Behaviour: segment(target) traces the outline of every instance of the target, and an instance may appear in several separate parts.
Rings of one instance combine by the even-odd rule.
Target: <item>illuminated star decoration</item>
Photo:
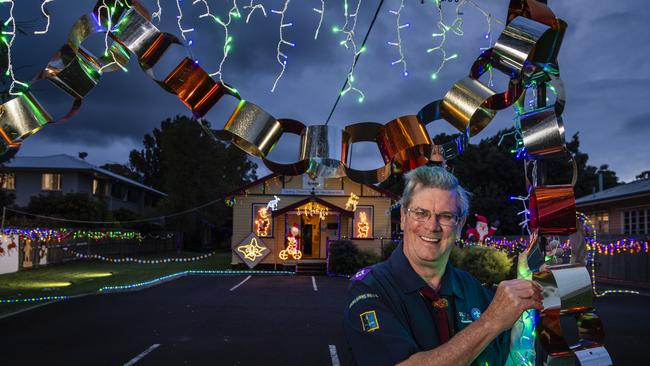
[[[259,257],[263,257],[263,251],[267,250],[267,248],[258,245],[257,238],[253,237],[248,245],[239,246],[237,249],[239,252],[243,253],[245,258],[251,261],[255,261]]]
[[[295,44],[288,41],[284,39],[283,31],[285,27],[289,27],[294,24],[290,22],[288,23],[284,23],[285,15],[290,0],[285,0],[284,5],[282,11],[275,10],[271,10],[272,12],[281,16],[280,22],[279,33],[279,40],[276,49],[276,59],[278,63],[282,66],[282,70],[275,80],[272,88],[270,92],[274,92],[278,82],[283,75],[286,68],[288,56],[281,51],[281,46],[285,44],[295,48]]]
[[[364,101],[365,95],[362,91],[353,85],[355,80],[354,76],[355,60],[358,55],[365,51],[365,46],[358,50],[357,46],[354,40],[354,34],[357,22],[357,17],[362,0],[358,0],[355,12],[350,14],[348,11],[348,1],[344,0],[344,9],[345,23],[342,28],[334,27],[333,30],[336,33],[341,32],[347,37],[339,43],[347,49],[352,49],[353,53],[351,66],[347,76],[347,85],[345,89],[341,91],[340,95],[343,96],[350,91],[356,92],[359,96],[357,100],[360,103]],[[350,18],[354,18],[352,22],[350,22]]]

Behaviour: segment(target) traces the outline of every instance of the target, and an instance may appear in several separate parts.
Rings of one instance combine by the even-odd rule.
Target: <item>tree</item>
[[[74,220],[97,221],[112,221],[112,216],[105,203],[96,200],[85,193],[67,193],[65,194],[51,193],[52,194],[33,196],[24,211],[40,215],[63,218]],[[41,223],[38,219],[34,219],[33,225],[39,225],[52,226],[52,221],[46,220]],[[66,222],[61,222],[57,221],[56,226],[66,226]],[[71,223],[68,226],[74,226],[79,224]]]
[[[167,214],[186,210],[219,198],[225,194],[257,178],[254,170],[258,167],[248,159],[248,155],[236,147],[211,139],[199,123],[203,123],[209,129],[209,123],[178,115],[173,120],[169,119],[162,122],[160,127],[144,137],[144,150],[130,152],[130,163],[134,170],[143,177],[143,182],[168,194],[159,204],[161,214]],[[214,233],[225,230],[232,231],[232,210],[223,203],[218,203],[167,221],[172,228],[183,231],[186,240],[194,244],[198,243],[208,230]]]

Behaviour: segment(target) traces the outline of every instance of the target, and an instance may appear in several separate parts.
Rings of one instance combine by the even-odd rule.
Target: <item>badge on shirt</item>
[[[371,332],[376,330],[379,329],[379,326],[376,313],[374,310],[370,310],[372,311],[365,312],[361,314],[360,315],[361,322],[362,328],[364,332]]]
[[[476,308],[472,308],[470,313],[473,320],[477,320],[479,319],[481,315],[481,311],[478,308],[474,307]]]

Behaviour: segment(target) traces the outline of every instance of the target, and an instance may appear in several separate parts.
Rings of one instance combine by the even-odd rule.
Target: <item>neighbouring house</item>
[[[43,194],[70,193],[85,193],[97,199],[105,202],[109,211],[124,208],[141,214],[146,207],[150,207],[167,194],[133,180],[104,169],[100,168],[85,161],[65,154],[49,156],[35,157],[16,157],[0,167],[0,172],[2,176],[2,189],[13,192],[15,196],[15,204],[19,206],[26,206],[29,202],[31,197]]]
[[[382,240],[391,237],[390,207],[399,198],[391,193],[375,186],[356,183],[348,178],[322,178],[311,179],[308,175],[290,176],[271,174],[230,193],[228,201],[233,207],[232,265],[244,263],[251,268],[261,263],[276,267],[294,265],[298,262],[326,262],[330,242],[341,239],[349,239],[361,250],[380,255]]]
[[[642,237],[650,235],[650,178],[636,180],[632,182],[620,185],[585,196],[576,200],[576,210],[587,214],[593,222],[598,232],[607,235],[635,236]]]

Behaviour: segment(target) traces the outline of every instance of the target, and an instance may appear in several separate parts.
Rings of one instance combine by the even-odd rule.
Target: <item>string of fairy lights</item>
[[[432,34],[433,38],[439,40],[435,46],[427,49],[427,53],[439,53],[440,60],[431,75],[431,79],[436,80],[447,63],[459,56],[455,53],[448,55],[446,47],[449,32],[457,36],[463,36],[463,8],[469,5],[476,10],[485,18],[487,30],[484,34],[487,44],[482,50],[492,47],[492,23],[504,24],[472,0],[460,0],[456,2],[454,19],[449,22],[445,20],[445,14],[442,0],[432,0],[437,17],[436,24],[438,32]],[[346,77],[347,85],[339,92],[342,97],[353,91],[360,103],[365,100],[365,94],[355,83],[355,61],[366,49],[365,45],[359,47],[355,41],[358,20],[363,0],[359,0],[351,6],[350,0],[343,0],[343,13],[344,23],[342,27],[333,26],[334,33],[340,33],[345,37],[338,43],[351,52],[352,62]],[[233,47],[231,23],[242,18],[242,13],[236,0],[228,1],[227,20],[223,20],[210,10],[209,0],[192,0],[191,6],[201,6],[206,10],[197,17],[201,19],[207,18],[214,20],[223,30],[222,54],[217,67],[209,76],[217,76],[223,83],[223,68]],[[284,0],[281,10],[270,10],[280,16],[278,27],[279,32],[275,59],[281,68],[272,85],[271,92],[275,91],[287,68],[288,56],[284,46],[296,47],[295,43],[289,40],[288,28],[293,26],[293,22],[286,20],[291,0]],[[17,80],[14,74],[11,51],[16,34],[16,23],[13,15],[15,0],[0,0],[0,5],[6,4],[10,5],[9,18],[3,23],[2,38],[7,47],[7,57],[8,65],[5,76],[11,77],[12,82],[9,90],[12,95],[19,95],[15,87],[25,88],[29,85]],[[395,18],[396,39],[386,43],[397,50],[399,58],[391,62],[392,65],[400,65],[402,74],[407,77],[409,73],[406,56],[403,47],[402,31],[410,26],[410,22],[402,22],[402,11],[405,7],[405,0],[400,0],[398,10],[388,10]],[[190,36],[195,29],[183,11],[183,0],[175,0],[177,13],[176,18],[177,28],[191,58],[198,62],[193,55],[192,46],[194,42]],[[253,14],[258,12],[267,17],[267,10],[261,2],[251,0],[248,4],[241,6],[242,11],[247,12],[244,22],[249,23]],[[98,19],[99,26],[110,31],[113,27],[111,13],[113,9],[104,1],[98,10],[98,14],[106,14]],[[46,22],[44,29],[32,33],[39,35],[46,34],[50,30],[51,17],[47,7],[55,0],[42,0],[39,9]],[[109,47],[109,32],[105,32],[105,56],[112,57],[113,61],[101,66],[101,70],[115,65],[126,71],[125,65],[121,64]],[[320,7],[311,8],[318,16],[318,20],[314,35],[317,40],[324,21],[326,1],[320,0]],[[150,16],[159,23],[162,21],[163,7],[160,0],[156,0],[156,9]],[[490,70],[490,86],[492,83],[492,75]]]
[[[113,258],[97,254],[84,254],[68,249],[73,255],[79,259],[88,259],[97,260],[114,263],[124,263],[147,264],[183,263],[192,262],[206,259],[216,254],[216,251],[197,256],[181,258],[182,257],[175,257],[155,259],[144,259],[129,257],[117,258]]]

